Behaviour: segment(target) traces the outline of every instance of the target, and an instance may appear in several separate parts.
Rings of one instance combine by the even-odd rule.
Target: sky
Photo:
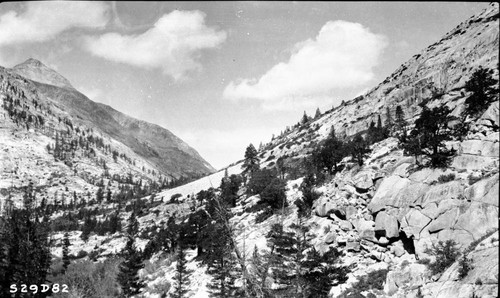
[[[243,158],[245,148],[251,143],[257,146],[270,141],[273,135],[298,122],[305,112],[312,116],[318,107],[322,112],[364,93],[382,81],[404,62],[427,47],[463,21],[487,7],[488,3],[452,2],[270,2],[263,1],[222,2],[118,2],[36,1],[0,3],[0,66],[12,67],[30,58],[38,59],[68,79],[75,88],[94,101],[104,103],[130,116],[160,125],[174,133],[195,149],[215,168],[221,168]]]

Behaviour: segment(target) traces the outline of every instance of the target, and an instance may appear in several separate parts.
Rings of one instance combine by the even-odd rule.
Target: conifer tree
[[[108,188],[106,196],[106,202],[109,203],[112,201],[112,193],[110,189],[111,188]]]
[[[139,294],[144,285],[144,284],[140,279],[137,272],[144,267],[141,255],[137,250],[135,246],[135,238],[138,232],[138,223],[134,212],[129,217],[127,229],[127,242],[123,252],[122,253],[124,258],[123,262],[119,266],[119,272],[117,276],[117,280],[121,287],[124,297],[130,297]]]
[[[259,163],[260,161],[258,157],[258,153],[254,146],[251,143],[246,149],[244,157],[244,161],[242,166],[243,172],[241,173],[246,174],[250,173],[250,176],[257,170],[260,168]]]
[[[314,150],[312,154],[313,163],[315,164],[319,171],[325,171],[329,173],[329,174],[333,174],[340,170],[339,164],[346,155],[346,148],[343,142],[337,138],[334,128],[332,127],[328,136],[325,141],[317,146]]]
[[[234,255],[227,245],[226,247],[219,247],[211,257],[211,262],[208,268],[208,273],[212,276],[212,280],[208,286],[210,294],[210,297],[225,298],[237,298],[238,289],[235,285],[235,282],[238,276],[237,269],[237,263]]]
[[[494,98],[496,93],[498,97],[497,81],[492,78],[493,70],[484,69],[481,67],[472,74],[472,75],[469,81],[466,82],[465,87],[466,90],[473,93],[465,100],[465,106],[466,108],[464,112],[465,115],[476,116],[485,111]]]
[[[304,287],[303,297],[327,298],[331,287],[346,282],[348,278],[347,274],[351,271],[351,266],[344,266],[340,264],[343,253],[334,248],[330,248],[326,253],[320,254],[312,245],[307,251],[304,258],[300,260],[303,271],[302,276]]]
[[[187,263],[185,251],[185,247],[179,246],[178,245],[176,259],[177,263],[176,264],[176,269],[174,277],[174,291],[171,296],[173,298],[183,298],[188,297],[189,290],[190,278],[192,271],[187,268]]]
[[[292,224],[288,230],[285,230],[282,224],[276,224],[272,226],[268,236],[268,241],[271,248],[269,259],[274,280],[277,286],[273,292],[273,297],[301,297],[319,297],[324,298],[328,297],[328,293],[333,285],[344,283],[351,268],[340,264],[341,258],[344,255],[335,249],[331,249],[323,255],[316,251],[313,245],[307,242],[306,235],[308,228],[299,222],[298,225]],[[263,268],[256,272],[265,278],[268,268],[261,265],[265,262],[258,261],[258,265]]]
[[[300,123],[302,125],[308,124],[307,123],[309,122],[309,118],[305,111],[304,112],[303,116]]]
[[[425,106],[422,106],[422,111],[419,117],[415,122],[415,126],[408,136],[399,139],[406,155],[408,154],[417,156],[421,154],[428,156],[430,158],[429,165],[432,167],[446,167],[449,163],[455,152],[446,148],[445,141],[451,140],[452,134],[447,124],[453,119],[450,115],[450,109],[446,106],[437,107],[430,109]]]
[[[233,297],[236,298],[238,293],[238,289],[235,285],[236,278],[241,274],[238,269],[235,255],[234,255],[232,247],[231,236],[222,221],[225,220],[220,217],[227,217],[226,211],[219,209],[224,206],[219,206],[213,211],[217,212],[216,219],[218,216],[218,221],[210,228],[210,241],[208,244],[208,273],[212,276],[212,280],[208,286],[210,294],[210,297],[225,298]]]
[[[103,201],[104,195],[102,187],[99,187],[96,193],[96,199],[98,203],[101,203]]]
[[[242,177],[234,174],[228,177],[224,177],[221,181],[220,189],[221,193],[221,197],[223,201],[230,205],[228,206],[235,207],[236,205],[236,201],[238,197],[237,193],[239,189],[240,185],[243,181]]]
[[[87,242],[88,239],[90,234],[94,229],[95,227],[95,223],[93,219],[91,218],[90,214],[87,214],[84,220],[84,222],[82,228],[81,227],[82,232],[80,236],[81,239],[85,242]]]
[[[9,293],[9,286],[16,283],[20,288],[20,284],[39,284],[46,283],[46,278],[51,264],[50,245],[48,237],[48,226],[40,222],[33,206],[35,195],[34,190],[30,184],[25,191],[24,198],[24,209],[13,208],[9,213],[0,218],[0,293]],[[47,293],[39,293],[39,297],[47,297]],[[18,291],[15,297],[21,297],[23,294]]]
[[[300,189],[302,193],[302,198],[295,200],[295,204],[298,208],[298,213],[299,217],[304,217],[310,215],[311,209],[315,201],[320,197],[320,193],[314,190],[315,180],[313,174],[307,174],[300,186]]]
[[[296,282],[300,275],[297,271],[297,260],[301,252],[298,246],[299,242],[294,232],[288,231],[285,230],[282,224],[276,224],[271,227],[271,229],[268,235],[268,242],[273,249],[273,253],[270,257],[270,263],[272,270],[274,280],[278,287],[274,292],[275,296],[284,297],[295,297],[301,284]]]
[[[352,141],[348,143],[347,147],[348,147],[353,159],[356,160],[360,167],[364,164],[364,159],[371,151],[368,146],[368,142],[364,140],[364,139],[361,135],[357,135]]]
[[[255,278],[256,276],[257,287],[259,287],[258,293],[259,291],[261,297],[270,297],[269,289],[267,287],[266,281],[269,271],[269,256],[273,254],[273,248],[269,255],[263,255],[258,252],[257,246],[254,246],[254,250],[252,254],[251,263],[253,267]]]
[[[321,115],[320,109],[318,107],[315,113],[314,119],[318,119]]]
[[[276,169],[278,173],[279,178],[281,179],[285,179],[285,175],[286,175],[287,168],[285,165],[285,157],[281,156],[277,159],[276,164]]]
[[[64,234],[63,243],[62,255],[63,265],[63,269],[62,273],[64,274],[66,271],[70,263],[69,256],[69,245],[70,247],[69,235],[66,231]]]

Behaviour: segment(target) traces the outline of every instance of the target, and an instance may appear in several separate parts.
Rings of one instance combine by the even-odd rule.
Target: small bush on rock
[[[387,269],[382,269],[376,270],[370,272],[363,276],[359,277],[359,280],[344,292],[342,294],[340,297],[348,298],[353,297],[362,297],[361,292],[365,291],[374,290],[383,290],[384,284],[385,283],[388,271]]]
[[[450,266],[455,262],[460,254],[457,244],[454,240],[448,240],[444,242],[440,240],[437,244],[433,244],[431,248],[426,248],[425,253],[429,254],[435,257],[436,260],[433,262],[428,264],[429,269],[433,275],[442,273]]]
[[[443,175],[439,176],[438,178],[438,182],[440,183],[444,183],[449,182],[455,180],[456,177],[454,173],[449,173],[451,174]]]
[[[468,275],[469,271],[473,269],[472,260],[469,258],[464,254],[460,259],[459,264],[459,278],[462,279],[466,277]]]

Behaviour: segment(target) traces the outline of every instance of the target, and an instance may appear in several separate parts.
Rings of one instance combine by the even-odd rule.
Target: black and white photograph
[[[498,298],[500,122],[499,99],[499,2],[386,2],[280,1],[115,1],[11,1],[0,3],[0,298],[436,298]]]

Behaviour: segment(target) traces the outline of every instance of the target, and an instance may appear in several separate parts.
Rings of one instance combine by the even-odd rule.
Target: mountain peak
[[[28,59],[22,63],[15,66],[14,68],[18,68],[24,66],[41,67],[46,67],[42,62],[38,60],[33,58],[30,58]]]
[[[39,82],[45,84],[52,85],[64,88],[74,89],[71,84],[68,80],[53,69],[47,66],[40,61],[34,58],[30,58],[22,63],[15,66],[11,69],[13,72],[33,81]]]

